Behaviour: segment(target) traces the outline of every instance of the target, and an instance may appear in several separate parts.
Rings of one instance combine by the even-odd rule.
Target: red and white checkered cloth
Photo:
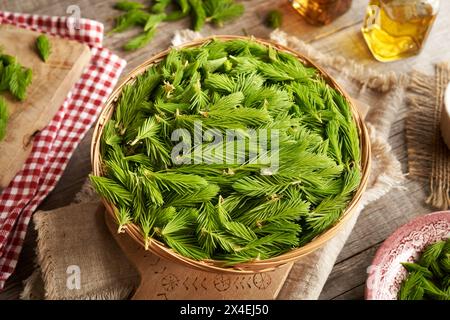
[[[68,28],[67,20],[73,18],[42,16],[4,12],[0,11],[0,24],[10,24],[29,29],[76,40],[88,44],[91,49],[91,61],[87,69],[71,91],[65,101],[47,127],[35,136],[31,153],[22,169],[15,177],[9,185],[0,195],[0,291],[7,279],[14,271],[32,214],[49,193],[53,190],[63,173],[75,149],[97,118],[103,104],[111,93],[124,67],[126,62],[102,47],[103,33],[103,25],[95,21],[80,18],[75,28]]]

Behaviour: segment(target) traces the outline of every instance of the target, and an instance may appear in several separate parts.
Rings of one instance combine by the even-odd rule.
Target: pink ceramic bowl
[[[386,240],[378,250],[369,269],[369,276],[366,283],[365,299],[370,300],[396,300],[399,288],[407,273],[400,262],[413,262],[419,257],[421,252],[429,245],[436,242],[450,237],[450,211],[442,211],[417,217],[417,218],[399,228]]]

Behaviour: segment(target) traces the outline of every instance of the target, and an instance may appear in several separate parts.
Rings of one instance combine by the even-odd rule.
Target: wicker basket
[[[314,251],[324,245],[328,240],[332,239],[354,212],[367,184],[370,168],[371,151],[368,133],[360,113],[346,92],[321,68],[300,53],[271,41],[252,38],[251,39],[264,45],[269,45],[280,51],[287,52],[295,56],[306,65],[316,68],[327,83],[343,95],[350,104],[352,113],[358,127],[361,147],[361,157],[362,177],[360,185],[344,213],[335,225],[305,245],[279,256],[264,260],[239,264],[231,267],[224,267],[220,261],[212,260],[197,261],[178,254],[157,240],[151,239],[148,245],[148,250],[160,257],[188,266],[205,271],[249,274],[259,272],[270,271],[289,262],[294,261]],[[123,87],[134,80],[136,76],[142,73],[152,65],[159,62],[169,53],[170,48],[157,54],[132,71],[126,78],[115,90],[107,101],[96,125],[91,146],[91,159],[94,175],[102,176],[102,161],[100,151],[100,140],[105,123],[110,119],[114,111],[116,102],[121,93]],[[249,38],[238,36],[215,36],[198,40],[185,44],[182,48],[199,46],[212,39],[228,40],[245,39]],[[138,243],[144,247],[144,238],[138,225],[131,224],[125,228],[128,235]],[[107,217],[117,222],[113,205],[102,198],[102,200],[107,210]]]

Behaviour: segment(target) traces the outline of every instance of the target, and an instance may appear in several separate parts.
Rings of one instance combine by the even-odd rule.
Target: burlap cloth
[[[414,72],[411,77],[411,82],[408,88],[408,102],[410,106],[409,112],[406,124],[406,132],[408,155],[409,175],[413,178],[423,179],[429,183],[429,196],[425,202],[441,210],[448,210],[450,207],[450,151],[442,138],[440,131],[440,126],[441,114],[444,107],[444,100],[445,90],[450,80],[450,66],[447,62],[436,65],[434,75],[426,75],[418,72]],[[423,141],[428,141],[432,143],[423,143]]]
[[[101,215],[85,214],[85,209],[98,203],[97,195],[86,185],[75,201],[86,203],[77,206],[69,213],[59,216],[57,211],[35,213],[34,220],[38,234],[37,259],[37,269],[31,277],[25,281],[25,288],[21,298],[72,299],[123,299],[128,297],[137,282],[137,274],[122,254],[105,226]],[[332,269],[338,255],[342,249],[362,209],[369,203],[378,199],[395,187],[399,186],[404,179],[400,164],[391,152],[391,148],[387,141],[391,125],[398,110],[403,103],[407,78],[392,73],[382,74],[341,57],[321,54],[312,47],[293,37],[287,35],[280,31],[276,31],[270,36],[273,40],[302,52],[313,59],[331,73],[359,104],[370,106],[366,121],[371,137],[373,162],[369,185],[361,200],[357,211],[336,236],[320,249],[295,263],[290,274],[278,296],[279,299],[317,299]],[[80,290],[68,290],[67,265],[78,265],[83,272],[82,286]],[[174,45],[199,37],[198,33],[185,30],[178,33],[174,39]]]

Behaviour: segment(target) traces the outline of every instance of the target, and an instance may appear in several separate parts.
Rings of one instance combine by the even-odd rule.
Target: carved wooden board
[[[141,277],[141,282],[132,299],[145,300],[249,300],[262,300],[275,299],[282,287],[292,267],[292,262],[274,271],[247,275],[240,275],[221,273],[213,273],[196,270],[160,258],[145,250],[125,234],[118,234],[116,224],[105,214],[106,222],[112,234],[125,254],[138,270]]]
[[[27,99],[21,103],[8,94],[2,94],[6,99],[10,115],[5,138],[0,144],[0,190],[8,185],[10,181],[21,168],[31,150],[33,135],[44,128],[49,122],[62,104],[73,86],[80,77],[85,67],[90,61],[90,50],[87,46],[78,42],[56,37],[49,37],[52,47],[52,52],[46,64],[41,60],[35,49],[35,42],[39,33],[6,25],[0,25],[0,46],[4,48],[4,53],[15,56],[22,65],[32,69],[33,75],[33,80],[27,91]]]

